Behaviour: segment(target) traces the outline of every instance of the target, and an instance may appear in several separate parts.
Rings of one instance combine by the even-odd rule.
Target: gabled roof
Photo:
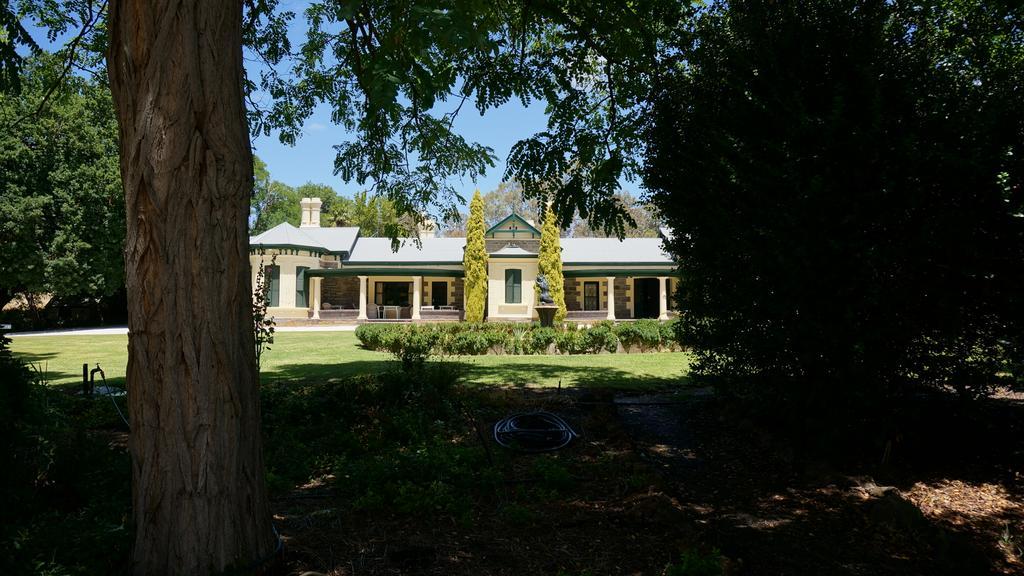
[[[511,243],[509,243],[500,249],[490,253],[490,257],[507,258],[524,258],[535,257],[539,254],[531,252]]]
[[[343,262],[343,266],[352,265],[393,264],[407,263],[462,264],[466,238],[440,238],[428,237],[421,240],[422,248],[418,247],[413,239],[400,240],[401,244],[397,252],[392,250],[392,242],[390,238],[360,237],[354,244],[350,257]]]
[[[323,228],[297,228],[289,223],[285,222],[249,239],[250,248],[272,248],[305,249],[317,252],[348,255],[351,251],[353,244],[358,236],[359,231],[357,227]]]
[[[517,221],[526,227],[531,232],[539,236],[542,234],[536,227],[516,213],[512,213],[488,229],[485,233],[485,237],[496,231],[502,231],[500,230],[496,230],[511,220]]]
[[[320,243],[328,252],[336,254],[351,254],[353,247],[359,236],[359,227],[309,227],[298,229],[303,233]]]
[[[620,240],[616,238],[561,238],[560,242],[562,249],[562,261],[564,265],[607,264],[639,264],[670,265],[674,263],[671,257],[663,250],[661,238],[627,238]]]

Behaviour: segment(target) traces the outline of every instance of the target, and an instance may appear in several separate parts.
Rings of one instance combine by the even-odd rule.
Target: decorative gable
[[[532,224],[517,214],[513,213],[493,226],[485,232],[485,237],[491,239],[539,239],[542,233]]]

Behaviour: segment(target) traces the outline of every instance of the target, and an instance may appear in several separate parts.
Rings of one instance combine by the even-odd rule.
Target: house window
[[[517,304],[522,302],[522,271],[518,269],[506,269],[505,274],[505,302],[511,304]]]
[[[308,307],[308,296],[309,280],[306,276],[306,271],[310,268],[298,266],[300,267],[296,267],[296,294],[295,299],[297,308],[303,308]]]
[[[441,281],[435,281],[431,283],[431,306],[444,306],[448,305],[448,286],[447,282]]]
[[[265,278],[267,289],[267,298],[268,306],[273,307],[279,306],[280,290],[280,267],[276,265],[265,266]]]

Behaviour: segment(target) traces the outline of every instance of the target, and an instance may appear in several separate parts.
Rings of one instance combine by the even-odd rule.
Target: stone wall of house
[[[355,277],[326,276],[322,281],[322,291],[321,304],[328,303],[335,307],[338,306],[354,308],[358,308],[359,300],[359,279]]]
[[[540,244],[540,239],[493,239],[487,238],[485,242],[486,249],[488,253],[495,252],[503,248],[508,244],[512,244],[527,251],[535,253],[539,252]]]
[[[464,278],[453,278],[453,299],[452,304],[460,309],[464,308]]]
[[[569,311],[573,311],[582,310],[583,306],[582,298],[582,294],[578,287],[578,282],[576,278],[566,278],[564,281],[565,297],[566,309]]]

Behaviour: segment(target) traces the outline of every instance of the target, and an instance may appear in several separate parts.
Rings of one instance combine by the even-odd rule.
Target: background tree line
[[[109,88],[92,76],[69,76],[61,90],[50,95],[50,88],[60,73],[60,61],[52,55],[41,55],[26,62],[16,77],[21,88],[21,96],[0,98],[0,178],[0,244],[5,248],[0,263],[0,307],[19,294],[33,307],[43,295],[53,295],[67,303],[83,302],[103,308],[103,301],[114,299],[123,311],[125,218],[124,195],[119,171],[117,129]],[[113,310],[113,318],[123,320],[124,313]]]
[[[272,179],[267,166],[260,158],[254,156],[254,180],[252,201],[250,205],[249,228],[252,235],[258,234],[285,222],[299,227],[301,219],[300,200],[305,197],[318,197],[322,200],[320,225],[326,227],[336,227],[353,226],[360,227],[362,235],[373,236],[387,235],[390,231],[389,226],[397,226],[400,217],[393,203],[386,198],[363,191],[357,192],[351,197],[339,195],[330,185],[308,182],[295,188]]]
[[[540,202],[535,198],[527,198],[524,194],[523,187],[516,180],[501,182],[497,188],[482,194],[482,198],[485,224],[490,227],[512,213],[516,213],[530,221],[539,229],[544,218]],[[625,226],[623,232],[624,237],[657,237],[661,225],[652,206],[622,189],[615,197],[632,219],[633,223]],[[595,225],[576,214],[566,228],[562,227],[562,235],[570,237],[608,237],[607,233],[600,225]],[[441,233],[446,236],[453,237],[465,237],[469,213],[460,213],[457,221],[450,220],[441,224]]]

